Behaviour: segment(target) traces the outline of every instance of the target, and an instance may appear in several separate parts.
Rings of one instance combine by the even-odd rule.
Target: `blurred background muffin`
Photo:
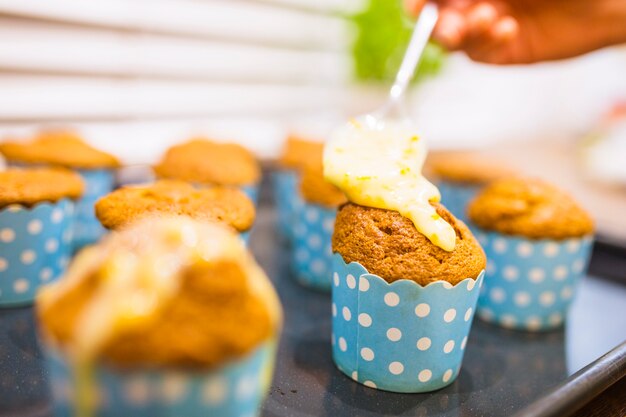
[[[467,205],[480,189],[494,180],[514,175],[515,171],[511,165],[500,161],[493,157],[475,152],[447,151],[435,151],[428,155],[425,166],[425,175],[435,183],[441,194],[441,202],[459,219],[467,222]]]
[[[240,188],[256,203],[258,199],[258,188],[261,177],[260,167],[254,155],[243,146],[232,143],[219,143],[204,139],[193,139],[187,142],[170,147],[159,162],[153,167],[158,178],[180,180],[185,181],[201,186],[227,186]]]
[[[276,210],[276,225],[278,233],[289,242],[293,237],[293,230],[295,223],[295,212],[301,204],[300,192],[297,187],[300,180],[301,171],[308,166],[316,166],[321,163],[324,143],[322,141],[307,139],[291,134],[284,143],[276,165],[276,169],[272,174],[272,183],[274,190],[274,199]]]
[[[295,277],[303,285],[323,290],[329,291],[331,287],[332,265],[332,255],[331,242],[337,209],[342,204],[348,201],[341,190],[328,182],[324,179],[321,161],[316,164],[311,164],[302,170],[300,184],[300,189],[297,198],[301,200],[296,206],[294,217],[293,227],[292,267]]]
[[[69,168],[79,173],[85,182],[85,188],[81,200],[77,203],[73,233],[73,244],[75,250],[98,240],[105,232],[95,217],[93,207],[96,200],[113,189],[115,185],[115,177],[116,169],[120,167],[120,161],[114,156],[106,152],[101,151],[86,143],[77,133],[66,130],[48,130],[37,133],[32,139],[16,141],[8,140],[0,143],[0,151],[10,165],[19,166],[44,166]]]
[[[190,184],[183,181],[169,180],[159,180],[154,183],[145,185],[129,186],[119,189],[101,198],[95,205],[96,215],[106,229],[119,229],[147,217],[155,217],[177,215],[188,216],[195,219],[219,222],[246,236],[252,227],[255,217],[255,208],[250,198],[241,191],[237,189],[223,187],[197,188]]]
[[[142,415],[156,409],[173,415],[185,409],[191,415],[213,414],[223,416],[256,415],[270,382],[277,335],[281,325],[281,314],[278,299],[267,277],[234,234],[222,226],[179,217],[145,221],[110,236],[101,243],[80,253],[63,279],[42,291],[37,300],[37,310],[52,378],[52,386],[69,387],[70,398],[54,398],[57,412],[94,412],[100,415]],[[127,388],[132,383],[143,384],[146,394],[138,400]],[[174,374],[180,383],[173,387],[168,382]],[[214,390],[210,389],[211,382],[220,379],[221,385]]]
[[[0,172],[0,308],[27,304],[31,303],[40,285],[58,279],[64,272],[72,252],[72,223],[74,218],[75,200],[79,199],[85,188],[80,176],[68,170],[59,168],[38,168],[22,169],[13,168]]]
[[[479,193],[469,206],[468,213],[489,259],[484,290],[479,301],[479,317],[509,327],[531,330],[549,329],[562,325],[579,282],[585,271],[591,252],[594,223],[590,216],[571,196],[546,182],[530,178],[514,177],[494,182]]]

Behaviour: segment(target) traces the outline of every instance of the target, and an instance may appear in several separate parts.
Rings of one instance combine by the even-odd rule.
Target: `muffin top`
[[[426,161],[425,174],[434,178],[452,182],[479,185],[487,184],[498,179],[515,175],[516,171],[510,167],[498,161],[493,158],[471,152],[431,152]]]
[[[184,215],[200,220],[210,220],[220,222],[229,226],[240,232],[246,231],[251,228],[255,218],[255,208],[251,200],[241,191],[235,188],[217,187],[198,189],[186,182],[170,180],[161,180],[154,183],[145,185],[123,187],[101,198],[95,205],[96,216],[107,229],[118,229],[143,218],[158,215]]]
[[[310,165],[316,165],[321,163],[324,145],[324,143],[320,141],[314,141],[305,139],[292,135],[287,138],[281,155],[279,158],[278,162],[281,167],[288,169],[300,170]]]
[[[234,233],[219,224],[199,222],[187,217],[176,217],[142,221],[122,231],[110,234],[99,244],[82,251],[72,263],[66,275],[60,280],[43,288],[36,298],[36,310],[45,340],[78,363],[103,362],[120,368],[212,368],[244,356],[261,344],[274,338],[280,327],[281,314],[279,301],[267,277]]]
[[[533,239],[561,239],[579,237],[593,233],[594,228],[593,221],[587,212],[578,205],[570,195],[547,183],[537,179],[515,177],[500,180],[491,184],[481,191],[469,205],[468,212],[470,220],[485,230],[495,231],[505,234],[522,236]]]
[[[40,202],[55,202],[64,198],[68,198],[77,199],[82,195],[84,186],[83,182],[80,176],[68,170],[60,168],[34,168],[32,169],[10,169],[0,172],[0,207],[5,207],[12,204],[19,204],[30,207]]]
[[[340,208],[337,215],[332,242],[333,252],[338,252],[346,263],[357,262],[364,266],[370,273],[375,274],[389,282],[404,279],[412,280],[421,285],[426,285],[435,281],[444,280],[454,285],[467,278],[477,278],[486,265],[486,257],[481,247],[465,224],[453,216],[443,205],[435,203],[436,212],[454,228],[456,235],[456,243],[453,251],[447,251],[435,245],[415,228],[411,220],[394,211],[361,206],[349,202]]]
[[[348,201],[340,189],[326,181],[323,174],[323,168],[321,163],[311,165],[303,170],[301,182],[301,190],[303,198],[308,202],[331,208],[335,208]]]
[[[253,154],[242,146],[230,143],[218,143],[203,139],[195,139],[169,148],[162,159],[154,168],[156,175],[162,178],[182,180],[194,183],[236,186],[252,185],[259,181],[261,174],[260,167]]]
[[[7,141],[0,144],[0,151],[8,161],[17,163],[51,165],[72,168],[85,169],[117,168],[120,164],[119,160],[112,155],[96,149],[84,142],[80,136],[73,132],[65,131],[48,131],[39,133],[30,141]]]

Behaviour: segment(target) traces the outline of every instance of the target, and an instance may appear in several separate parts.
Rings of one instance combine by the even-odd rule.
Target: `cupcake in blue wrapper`
[[[466,226],[454,218],[442,205],[435,205],[438,214],[454,228],[457,242],[453,251],[446,251],[435,245],[414,227],[413,222],[394,211],[366,207],[349,203],[339,208],[333,236],[332,337],[333,358],[338,368],[350,378],[368,387],[395,392],[417,393],[433,391],[453,383],[459,373],[484,273],[485,256],[480,246]]]
[[[251,199],[240,190],[226,187],[197,188],[187,182],[174,180],[159,180],[153,183],[123,187],[101,198],[95,205],[96,215],[104,227],[114,230],[118,230],[146,217],[179,215],[186,216],[200,220],[208,220],[222,223],[239,233],[241,238],[247,242],[249,234],[255,219],[255,208]]]
[[[287,139],[281,154],[277,162],[277,168],[272,174],[272,179],[277,217],[277,230],[281,236],[289,241],[293,238],[295,219],[295,214],[302,205],[302,200],[299,187],[301,171],[310,166],[317,166],[322,162],[323,145],[321,141],[310,140],[291,135]]]
[[[80,177],[69,171],[58,169],[37,168],[31,169],[18,169],[14,168],[0,173],[0,307],[8,307],[28,304],[32,302],[38,289],[42,284],[56,280],[64,272],[71,255],[71,242],[75,200],[80,197],[84,186]]]
[[[429,154],[425,168],[428,177],[433,180],[441,195],[441,202],[459,219],[467,223],[467,207],[469,203],[484,186],[498,179],[514,175],[515,171],[510,166],[505,166],[494,159],[471,152],[458,152],[440,151]]]
[[[320,164],[304,169],[300,186],[300,192],[302,200],[295,214],[294,232],[292,252],[292,266],[294,277],[303,285],[328,292],[331,288],[332,266],[332,256],[331,241],[337,209],[336,208],[347,201],[343,192],[333,185],[325,181]]]
[[[103,242],[80,253],[63,279],[43,289],[37,299],[37,313],[40,324],[43,348],[50,374],[54,414],[58,416],[84,415],[105,416],[206,416],[234,417],[258,414],[271,380],[278,333],[281,325],[281,311],[278,299],[268,279],[235,234],[222,225],[195,221],[187,217],[161,218],[140,221],[122,231],[111,234]]]
[[[505,327],[535,331],[553,329],[562,325],[580,280],[584,274],[591,252],[594,226],[591,218],[571,197],[555,187],[540,180],[525,178],[510,178],[497,181],[486,188],[471,202],[468,213],[487,255],[488,261],[483,289],[479,302],[478,316],[483,319]]]
[[[229,143],[220,143],[201,138],[196,138],[184,143],[170,147],[161,160],[154,168],[157,178],[179,180],[189,182],[201,187],[210,186],[220,186],[238,188],[248,195],[254,203],[258,204],[258,191],[261,178],[261,170],[258,162],[253,154],[247,149],[237,144]]]
[[[63,167],[71,169],[80,174],[85,184],[83,196],[77,203],[73,229],[73,249],[76,250],[88,244],[96,242],[105,232],[95,217],[93,207],[96,200],[111,191],[115,185],[115,173],[120,164],[119,160],[112,155],[94,148],[88,144],[76,133],[67,131],[46,131],[38,134],[31,141],[8,141],[0,144],[0,151],[11,165],[26,167],[31,166],[40,166]]]

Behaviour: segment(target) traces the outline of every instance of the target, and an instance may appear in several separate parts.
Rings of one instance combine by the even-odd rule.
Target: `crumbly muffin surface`
[[[286,141],[281,155],[278,161],[279,165],[283,168],[289,169],[300,170],[312,165],[321,164],[324,145],[322,142],[309,140],[295,136],[289,136]]]
[[[529,178],[516,177],[496,181],[481,191],[470,204],[468,208],[468,213],[470,220],[485,230],[500,232],[504,234],[521,236],[533,239],[560,239],[580,237],[593,233],[594,228],[593,221],[588,213],[578,205],[570,195],[543,181]]]
[[[116,157],[110,154],[96,149],[84,142],[82,138],[74,132],[62,131],[41,132],[32,141],[7,141],[0,144],[0,152],[11,162],[30,164],[60,166],[69,168],[86,169],[101,169],[118,167],[120,163]]]
[[[487,184],[495,180],[515,175],[516,171],[512,168],[498,161],[493,158],[471,152],[430,152],[425,164],[425,171],[426,175],[434,180],[438,179],[452,182],[479,185]]]
[[[255,208],[251,200],[240,190],[226,187],[196,188],[187,182],[168,180],[161,180],[152,184],[137,186],[128,186],[115,191],[101,198],[96,204],[95,209],[97,217],[106,228],[113,229],[118,229],[143,218],[158,215],[183,215],[202,220],[211,220],[221,222],[241,232],[249,230],[252,226],[255,218]]]
[[[11,169],[0,172],[0,207],[5,207],[12,204],[20,204],[29,207],[43,201],[51,202],[55,202],[64,198],[68,198],[77,199],[82,195],[84,186],[83,182],[80,176],[68,170],[57,168],[35,168],[31,169]]]
[[[321,163],[316,165],[312,165],[303,170],[301,182],[301,190],[304,200],[310,203],[321,205],[330,208],[335,208],[348,201],[340,189],[325,180],[323,174],[323,169]]]
[[[260,181],[261,173],[259,165],[252,152],[237,144],[213,142],[205,139],[194,139],[192,140],[169,148],[161,160],[154,168],[157,176],[166,179],[174,179],[203,184],[238,186],[252,185]]]
[[[333,251],[339,253],[346,263],[358,262],[370,272],[379,276],[389,282],[404,279],[412,280],[421,285],[426,285],[431,282],[442,280],[455,284],[467,278],[477,278],[480,272],[485,268],[486,262],[485,254],[479,244],[465,224],[455,218],[441,204],[432,204],[437,208],[437,213],[453,227],[456,233],[456,242],[454,250],[450,252],[444,250],[430,242],[424,235],[417,231],[410,219],[401,216],[398,212],[361,206],[351,203],[342,206],[338,212],[332,241]]]

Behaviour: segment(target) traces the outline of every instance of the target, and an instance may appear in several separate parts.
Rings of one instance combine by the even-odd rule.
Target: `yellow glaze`
[[[396,122],[375,122],[365,119],[352,121],[333,132],[324,149],[324,174],[326,179],[344,192],[350,201],[360,205],[396,211],[413,221],[417,230],[423,234],[434,244],[447,251],[451,251],[455,248],[456,235],[452,226],[439,216],[430,202],[439,202],[440,194],[437,188],[422,176],[421,170],[427,154],[426,144],[415,133],[414,129],[408,124]]]

